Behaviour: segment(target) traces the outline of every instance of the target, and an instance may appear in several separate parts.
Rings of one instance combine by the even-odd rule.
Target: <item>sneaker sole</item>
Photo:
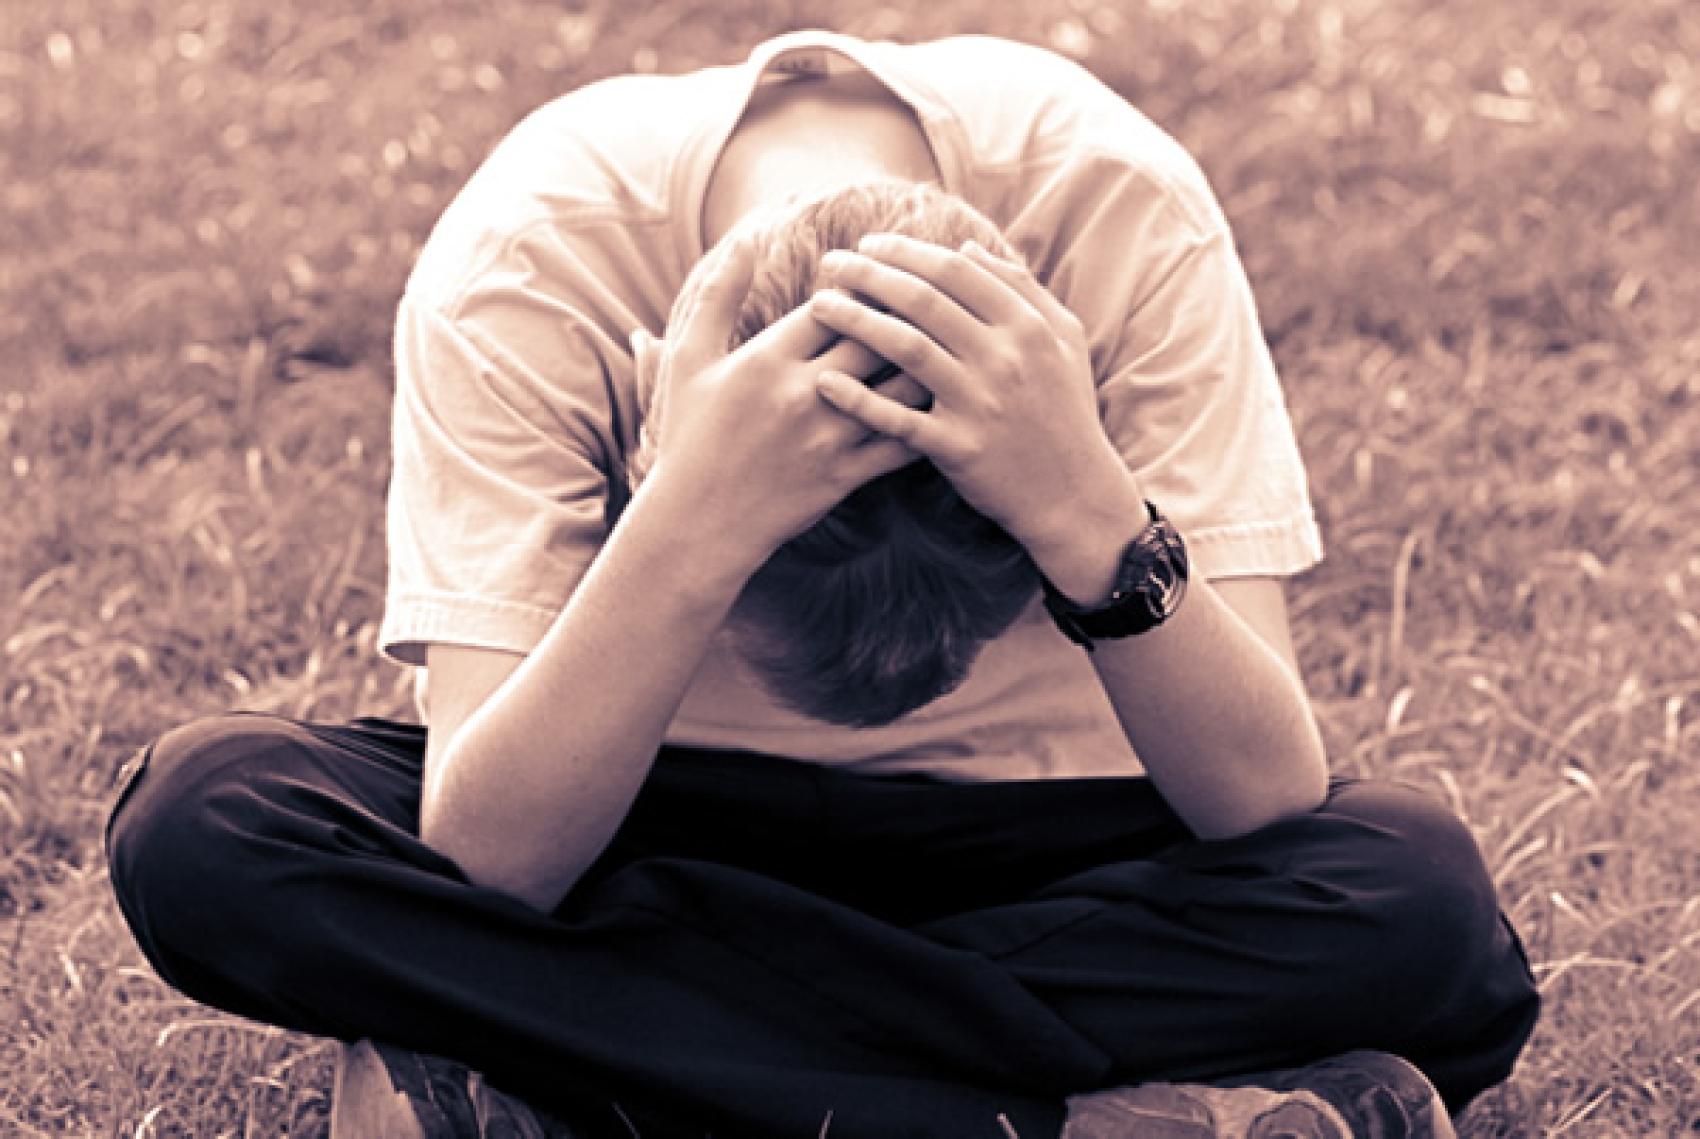
[[[1355,1139],[1331,1107],[1314,1094],[1300,1090],[1273,1091],[1259,1087],[1227,1087],[1149,1083],[1073,1099],[1062,1139]]]
[[[387,1065],[369,1040],[362,1040],[355,1044],[343,1046],[334,1074],[329,1139],[427,1139],[425,1132],[407,1096],[396,1090]]]
[[[1436,1089],[1420,1069],[1400,1056],[1384,1052],[1360,1050],[1328,1058],[1305,1067],[1258,1077],[1257,1085],[1282,1090],[1306,1090],[1330,1104],[1346,1122],[1352,1139],[1457,1139],[1450,1117]]]
[[[1071,1098],[1063,1139],[1457,1139],[1449,1117],[1437,1091],[1420,1070],[1399,1056],[1359,1050],[1299,1068],[1263,1073],[1214,1084],[1175,1084],[1156,1082]]]

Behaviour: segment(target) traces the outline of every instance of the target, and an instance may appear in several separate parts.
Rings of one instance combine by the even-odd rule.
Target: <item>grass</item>
[[[1204,162],[1235,224],[1308,458],[1331,560],[1291,590],[1300,651],[1338,768],[1400,776],[1439,789],[1472,824],[1537,964],[1548,1012],[1516,1076],[1463,1120],[1464,1136],[1665,1136],[1700,1130],[1700,773],[1700,332],[1700,15],[1681,0],[1166,0],[850,8],[811,0],[676,5],[511,1],[496,19],[473,0],[255,5],[127,0],[5,1],[0,26],[0,433],[6,540],[0,553],[0,988],[0,1132],[22,1136],[323,1135],[328,1102],[329,1047],[193,1006],[144,967],[115,914],[98,853],[100,826],[129,751],[173,722],[234,705],[322,717],[404,711],[408,679],[372,653],[381,600],[389,316],[412,256],[447,198],[508,124],[553,93],[634,66],[673,70],[740,57],[763,35],[808,24],[913,40],[956,30],[991,31],[1072,51],[1182,139]]]

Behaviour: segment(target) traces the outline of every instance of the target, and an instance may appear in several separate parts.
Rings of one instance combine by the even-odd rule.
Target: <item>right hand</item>
[[[711,523],[713,531],[748,544],[759,559],[816,522],[857,487],[920,458],[908,444],[877,435],[821,398],[815,379],[824,368],[861,376],[875,371],[884,363],[867,349],[815,321],[806,306],[794,310],[734,351],[727,352],[755,268],[755,248],[749,240],[733,237],[692,297],[688,297],[663,349],[655,399],[665,410],[658,418],[655,462],[647,480],[664,480],[689,494],[699,521]],[[907,377],[897,376],[878,386],[881,393],[914,407],[929,394]]]

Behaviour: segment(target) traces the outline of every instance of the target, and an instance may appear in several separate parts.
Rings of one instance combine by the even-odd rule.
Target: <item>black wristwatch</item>
[[[1073,604],[1048,582],[1043,582],[1043,603],[1062,632],[1071,640],[1092,652],[1095,640],[1123,638],[1144,633],[1160,625],[1176,612],[1183,598],[1189,574],[1189,559],[1180,533],[1148,500],[1149,523],[1122,552],[1109,601],[1100,607],[1086,610]]]

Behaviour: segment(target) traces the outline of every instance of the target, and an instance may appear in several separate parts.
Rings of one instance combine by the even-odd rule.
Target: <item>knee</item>
[[[1323,809],[1346,834],[1360,858],[1354,883],[1368,921],[1361,924],[1368,936],[1349,961],[1338,962],[1341,973],[1355,978],[1361,1006],[1376,1009],[1389,1045],[1422,1060],[1454,1111],[1485,1087],[1504,1078],[1531,1033],[1541,1000],[1522,945],[1501,913],[1493,881],[1468,827],[1444,806],[1416,790],[1389,783],[1364,782],[1340,789]]]
[[[1479,849],[1466,824],[1440,801],[1416,788],[1393,782],[1363,781],[1344,785],[1332,791],[1322,811],[1325,816],[1354,832],[1368,878],[1381,878],[1395,897],[1440,904],[1447,911],[1485,907],[1496,910],[1492,885]]]
[[[1398,977],[1400,991],[1420,1000],[1431,1000],[1456,986],[1468,972],[1479,968],[1502,935],[1496,891],[1478,847],[1467,826],[1445,806],[1417,790],[1393,783],[1363,782],[1337,788],[1319,814],[1337,841],[1327,875],[1333,885],[1350,893],[1370,944],[1356,946],[1357,960],[1386,976]]]
[[[257,854],[254,839],[268,806],[262,786],[268,776],[286,772],[299,746],[297,725],[271,716],[236,714],[200,720],[170,731],[145,750],[107,825],[106,845],[111,881],[122,911],[147,956],[168,980],[174,980],[172,963],[180,951],[198,945],[206,949],[223,942],[243,900],[262,899],[269,860]]]

